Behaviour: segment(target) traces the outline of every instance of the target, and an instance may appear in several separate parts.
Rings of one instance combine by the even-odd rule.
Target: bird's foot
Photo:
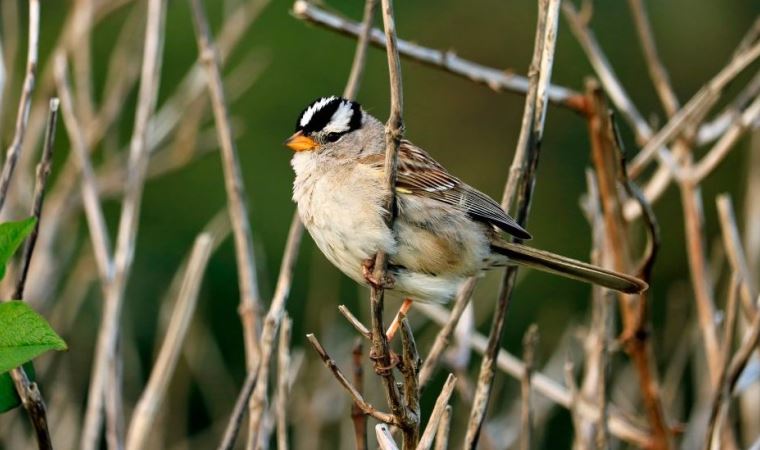
[[[373,289],[392,289],[395,285],[395,281],[393,277],[386,272],[385,276],[380,279],[374,274],[375,264],[375,260],[374,257],[363,261],[362,266],[362,273],[365,280]]]

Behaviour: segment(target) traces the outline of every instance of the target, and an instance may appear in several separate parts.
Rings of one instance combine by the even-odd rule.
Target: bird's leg
[[[401,318],[407,314],[411,307],[413,302],[411,298],[405,298],[401,305],[399,310],[388,328],[386,333],[388,341],[391,342],[400,325]]]
[[[362,274],[368,284],[375,289],[391,289],[394,287],[395,281],[393,277],[386,272],[384,279],[380,280],[374,275],[375,261],[374,257],[366,259],[362,263]]]

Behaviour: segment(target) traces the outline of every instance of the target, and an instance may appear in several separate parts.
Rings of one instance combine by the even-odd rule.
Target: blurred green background
[[[289,164],[291,152],[281,144],[292,132],[298,112],[315,97],[342,93],[353,56],[355,41],[292,18],[290,0],[273,0],[226,64],[230,69],[252,52],[265,66],[254,86],[229,106],[239,134],[237,142],[249,200],[262,296],[269,302],[294,206],[290,199],[292,174]],[[406,136],[467,182],[499,199],[516,143],[524,99],[521,95],[491,92],[488,88],[403,59]],[[226,204],[219,154],[213,152],[184,169],[146,184],[135,262],[128,289],[124,322],[126,339],[136,338],[138,353],[126,355],[126,395],[133,400],[138,394],[153,361],[160,302],[174,273],[205,223]],[[532,1],[492,1],[471,2],[440,1],[396,2],[397,28],[401,38],[439,49],[453,49],[460,57],[525,75],[532,51],[537,4]],[[680,100],[684,102],[725,64],[739,40],[760,12],[757,0],[647,1],[660,52]],[[584,169],[590,165],[586,121],[570,111],[550,106],[529,227],[534,246],[585,260],[589,258],[589,228],[578,205],[585,188]],[[352,335],[349,325],[337,314],[336,305],[344,303],[363,319],[368,317],[368,294],[333,268],[305,236],[287,309],[294,321],[293,346],[303,347],[305,333],[315,332],[328,346]],[[550,355],[568,324],[586,321],[590,290],[589,286],[524,270],[507,319],[503,347],[520,354],[520,338],[531,323],[539,324],[542,356]],[[663,247],[655,269],[651,298],[655,345],[667,350],[663,328],[687,323],[692,313],[679,198],[673,187],[655,207],[662,229]],[[651,86],[626,1],[596,1],[591,25],[623,84],[643,114],[661,126],[664,115]],[[198,314],[207,320],[234,380],[240,384],[245,376],[242,337],[237,314],[238,294],[233,245],[229,239],[212,258],[201,293]],[[169,1],[160,96],[165,99],[197,57],[197,49],[187,2]],[[718,236],[714,196],[728,190],[741,211],[746,139],[703,186],[709,243]],[[75,328],[68,332],[69,356],[82,363],[72,366],[72,379],[79,379],[84,393],[100,310],[99,290],[93,289]],[[562,19],[552,81],[580,90],[592,69]],[[385,52],[372,48],[358,99],[375,117],[387,118],[389,99]],[[132,4],[103,20],[93,31],[92,47],[96,96],[101,99],[108,57]],[[44,64],[70,7],[70,2],[43,2],[41,63]],[[477,288],[475,302],[477,328],[487,333],[499,274],[490,274]],[[186,423],[192,433],[200,433],[214,421],[195,388],[191,390]],[[494,409],[514,399],[520,384],[499,373]],[[568,436],[543,447],[558,448],[570,442],[568,414],[557,411],[549,428]],[[315,442],[319,448],[333,448],[340,422],[348,422],[347,414],[334,419]],[[356,20],[361,17],[363,1],[333,1],[328,6]],[[118,138],[126,144],[130,135],[136,91],[131,93]],[[229,1],[213,0],[205,2],[216,31]],[[422,351],[426,351],[436,328],[416,316]],[[107,221],[115,236],[120,203],[106,202]],[[63,162],[68,144],[61,127],[56,168]],[[345,345],[331,349],[334,357],[344,365],[350,356]],[[321,370],[314,352],[306,350],[307,369]],[[630,131],[621,123],[629,153],[637,151]],[[679,283],[684,287],[680,296],[667,295]],[[339,394],[335,398],[347,407],[349,397]],[[741,86],[749,77],[745,73],[734,85]],[[468,413],[454,404],[455,416]],[[3,146],[9,141],[9,130],[4,131]]]

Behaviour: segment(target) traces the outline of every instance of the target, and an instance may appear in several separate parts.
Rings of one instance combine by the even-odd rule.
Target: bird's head
[[[295,132],[284,144],[296,152],[313,151],[320,152],[328,150],[339,150],[360,152],[369,144],[373,144],[374,140],[365,135],[371,130],[375,131],[379,122],[364,111],[359,103],[343,98],[335,96],[319,98],[310,103],[300,114],[296,123]],[[380,129],[382,134],[382,125]]]

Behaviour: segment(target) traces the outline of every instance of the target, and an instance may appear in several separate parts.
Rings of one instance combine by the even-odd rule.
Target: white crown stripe
[[[301,118],[300,123],[300,127],[305,127],[311,120],[314,114],[321,109],[326,105],[338,97],[333,96],[323,98],[316,102],[312,105],[306,110]]]
[[[329,132],[343,133],[350,129],[350,122],[353,115],[353,108],[349,101],[342,101],[323,130]]]

